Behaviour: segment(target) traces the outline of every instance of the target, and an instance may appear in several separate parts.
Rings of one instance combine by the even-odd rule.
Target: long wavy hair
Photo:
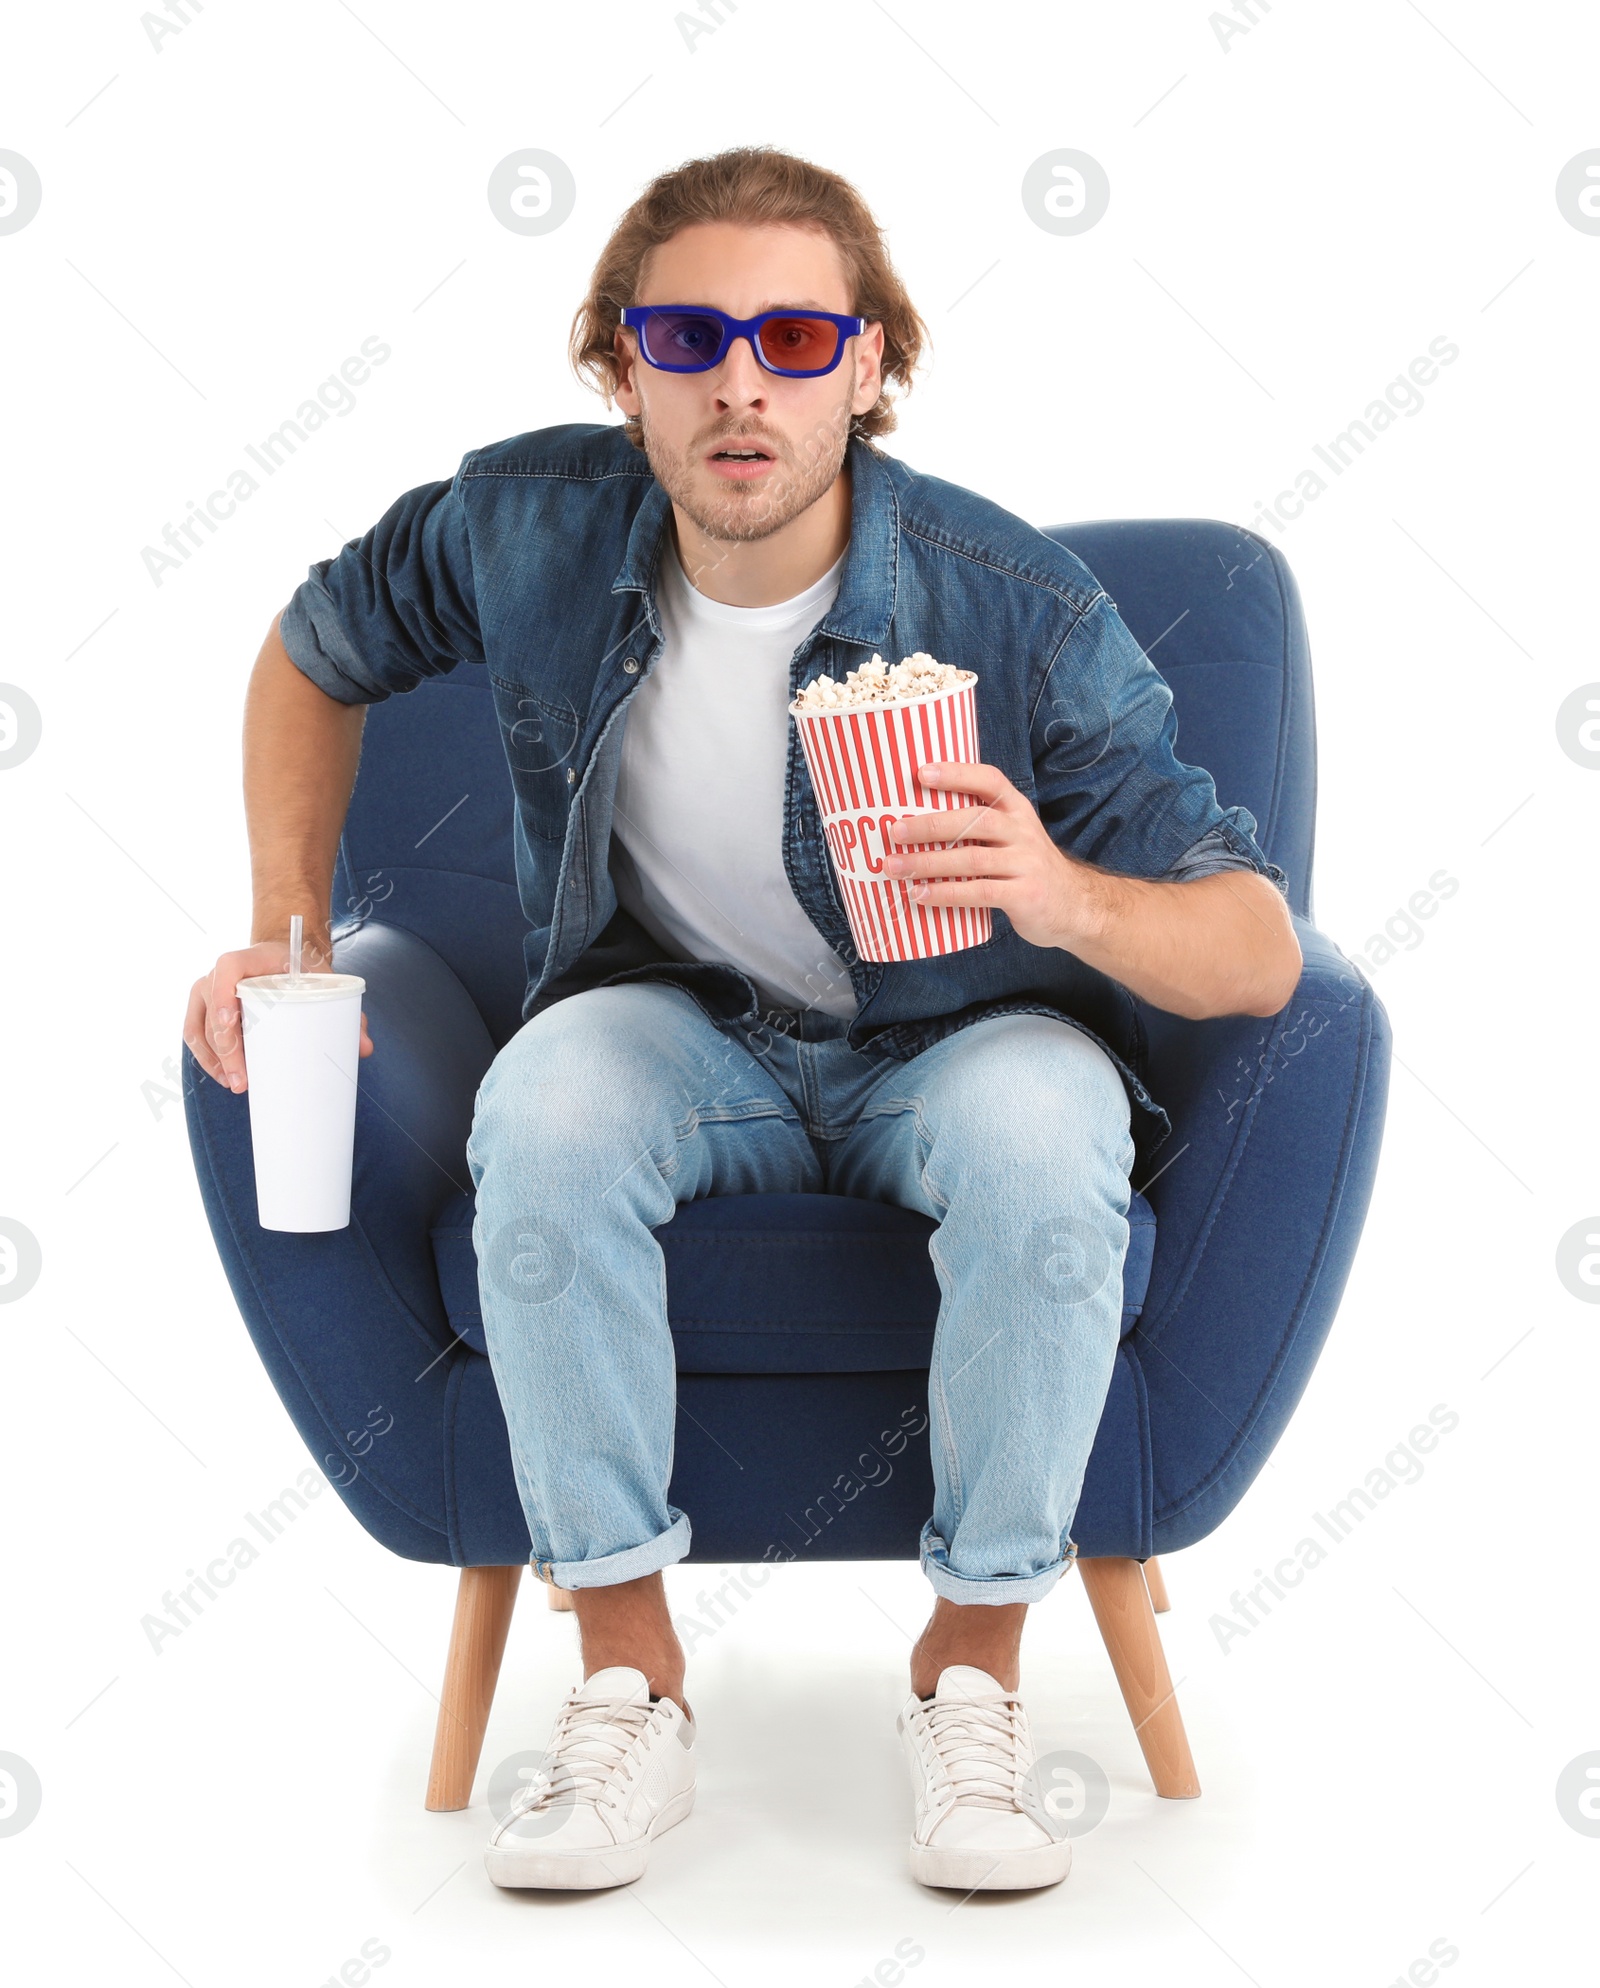
[[[897,422],[890,386],[908,391],[928,333],[893,265],[882,234],[860,193],[842,176],[775,147],[766,145],[735,148],[687,162],[653,179],[618,221],[592,272],[588,292],[574,316],[568,351],[574,371],[612,406],[619,377],[614,342],[622,307],[635,301],[647,255],[689,225],[712,222],[807,227],[827,234],[838,247],[852,299],[851,312],[883,325],[882,391],[871,408],[852,417],[849,433],[870,441],[893,430]],[[638,417],[628,417],[623,428],[636,447],[644,448]]]

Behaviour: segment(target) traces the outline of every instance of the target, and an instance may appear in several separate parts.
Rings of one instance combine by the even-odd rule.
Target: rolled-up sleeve
[[[1154,880],[1185,880],[1232,868],[1257,870],[1288,897],[1288,873],[1268,859],[1255,840],[1257,820],[1245,806],[1221,807],[1210,773],[1177,758],[1177,720],[1170,689],[1103,592],[1078,616],[1051,665],[1035,709],[1032,738],[1039,812],[1057,845],[1079,859],[1119,873]]]
[[[293,663],[328,695],[347,704],[374,702],[453,669],[459,661],[484,661],[468,529],[458,473],[453,479],[423,485],[404,493],[363,537],[349,541],[337,555],[314,564],[280,615],[280,636]]]
[[[1282,867],[1267,860],[1254,841],[1256,821],[1248,809],[1237,807],[1224,811],[1215,826],[1209,830],[1163,873],[1163,881],[1189,881],[1225,870],[1252,869],[1268,876],[1283,896],[1288,896],[1288,877]]]

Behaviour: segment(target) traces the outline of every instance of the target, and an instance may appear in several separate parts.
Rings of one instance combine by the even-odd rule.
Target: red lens
[[[833,363],[838,349],[840,329],[827,320],[798,315],[772,318],[762,327],[759,336],[763,356],[771,366],[793,371],[822,371]]]

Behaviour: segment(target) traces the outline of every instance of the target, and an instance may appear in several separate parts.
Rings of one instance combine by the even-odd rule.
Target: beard
[[[854,381],[842,399],[793,445],[770,431],[749,428],[709,439],[720,447],[758,446],[774,456],[774,470],[758,485],[731,483],[707,491],[700,451],[673,452],[652,429],[647,407],[641,405],[640,434],[653,473],[671,499],[708,539],[733,543],[755,542],[782,529],[809,508],[833,485],[841,471],[847,450]]]

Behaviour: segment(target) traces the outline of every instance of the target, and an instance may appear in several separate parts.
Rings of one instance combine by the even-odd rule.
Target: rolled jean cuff
[[[548,1560],[532,1554],[529,1561],[536,1576],[549,1584],[568,1590],[612,1585],[644,1577],[682,1559],[689,1550],[691,1534],[690,1522],[684,1513],[668,1505],[673,1521],[666,1531],[640,1545],[597,1558],[575,1561]]]
[[[1036,1602],[1046,1597],[1078,1555],[1077,1543],[1069,1539],[1067,1549],[1055,1564],[1035,1574],[976,1577],[956,1573],[948,1564],[948,1547],[929,1521],[923,1530],[920,1545],[921,1568],[938,1595],[958,1603],[999,1605]]]

